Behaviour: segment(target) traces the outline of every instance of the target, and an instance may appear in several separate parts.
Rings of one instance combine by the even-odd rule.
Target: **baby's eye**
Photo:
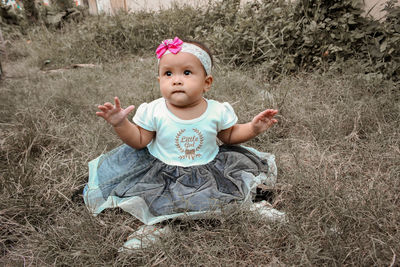
[[[185,70],[184,73],[184,75],[190,75],[192,72],[189,70]]]
[[[172,72],[170,71],[166,71],[165,74],[167,76],[171,76],[172,74]]]

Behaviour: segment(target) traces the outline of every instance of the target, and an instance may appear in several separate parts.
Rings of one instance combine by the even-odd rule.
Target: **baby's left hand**
[[[278,110],[272,109],[268,109],[264,111],[255,116],[251,122],[251,124],[253,128],[254,133],[259,134],[265,131],[273,125],[278,122],[277,120],[273,118],[278,112]]]

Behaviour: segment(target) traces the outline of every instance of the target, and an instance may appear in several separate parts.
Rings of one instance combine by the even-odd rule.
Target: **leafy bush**
[[[399,7],[395,7],[390,1],[385,7],[388,14],[387,20],[381,23],[361,16],[362,12],[358,1],[348,0],[302,0],[293,5],[281,0],[265,1],[250,3],[240,9],[233,0],[217,4],[217,8],[209,8],[205,15],[211,18],[225,14],[225,18],[217,20],[210,26],[205,24],[197,31],[197,35],[208,40],[225,62],[233,63],[237,65],[248,64],[252,65],[261,64],[266,74],[274,76],[304,69],[329,68],[332,63],[342,63],[340,69],[346,69],[346,63],[348,59],[358,59],[364,67],[366,73],[377,73],[385,78],[392,79],[397,79],[400,70],[399,43],[400,26],[399,21]],[[226,23],[227,18],[232,18]]]
[[[203,25],[196,33],[202,38],[207,39],[223,62],[232,63],[236,65],[246,65],[263,64],[263,67],[268,74],[279,74],[284,70],[289,71],[294,69],[293,55],[286,53],[287,47],[291,47],[293,43],[291,35],[295,25],[291,23],[293,14],[293,7],[286,3],[286,1],[276,0],[272,1],[265,1],[248,4],[241,8],[233,1],[225,1],[216,7],[211,7],[205,12],[205,16],[213,18],[226,14],[226,18],[218,19],[211,25]]]
[[[23,6],[25,10],[25,14],[28,20],[32,23],[36,23],[39,18],[39,13],[37,8],[36,7],[35,1],[25,0],[23,0]]]
[[[72,0],[52,0],[51,2],[51,6],[55,6],[59,9],[62,10],[66,10],[66,9],[75,7],[74,1]]]
[[[89,18],[78,24],[70,24],[61,29],[61,33],[69,33],[69,40],[64,40],[42,55],[46,57],[51,56],[58,59],[53,61],[69,62],[79,59],[80,63],[98,61],[115,61],[128,54],[139,55],[152,52],[161,40],[175,37],[199,39],[210,45],[220,63],[238,66],[258,66],[267,79],[272,79],[283,74],[306,70],[323,70],[334,68],[345,72],[351,62],[358,62],[364,73],[374,77],[397,80],[400,73],[400,7],[395,7],[392,0],[386,4],[387,20],[380,22],[364,17],[357,0],[300,0],[292,5],[283,0],[260,0],[241,6],[239,0],[227,0],[210,3],[205,9],[198,9],[188,6],[177,6],[157,12],[147,12],[143,11],[130,14],[122,13],[112,17],[100,16]],[[40,33],[36,32],[30,37],[46,42],[56,43],[65,37],[54,32]]]

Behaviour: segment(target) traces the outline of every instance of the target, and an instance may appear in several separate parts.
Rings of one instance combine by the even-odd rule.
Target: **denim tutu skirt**
[[[118,207],[131,214],[145,224],[150,225],[166,220],[182,216],[200,216],[210,212],[220,211],[222,206],[232,203],[250,203],[255,194],[257,185],[263,183],[271,186],[275,185],[277,172],[274,155],[261,152],[249,147],[224,145],[219,147],[219,151],[216,157],[210,162],[206,164],[186,167],[169,165],[152,156],[146,148],[138,150],[124,144],[105,154],[89,162],[89,180],[84,189],[84,201],[89,210],[93,215],[97,215],[105,209]]]

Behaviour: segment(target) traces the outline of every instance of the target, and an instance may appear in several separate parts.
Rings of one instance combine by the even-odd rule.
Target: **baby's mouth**
[[[173,94],[178,93],[185,93],[185,91],[183,90],[175,90],[171,93]]]

